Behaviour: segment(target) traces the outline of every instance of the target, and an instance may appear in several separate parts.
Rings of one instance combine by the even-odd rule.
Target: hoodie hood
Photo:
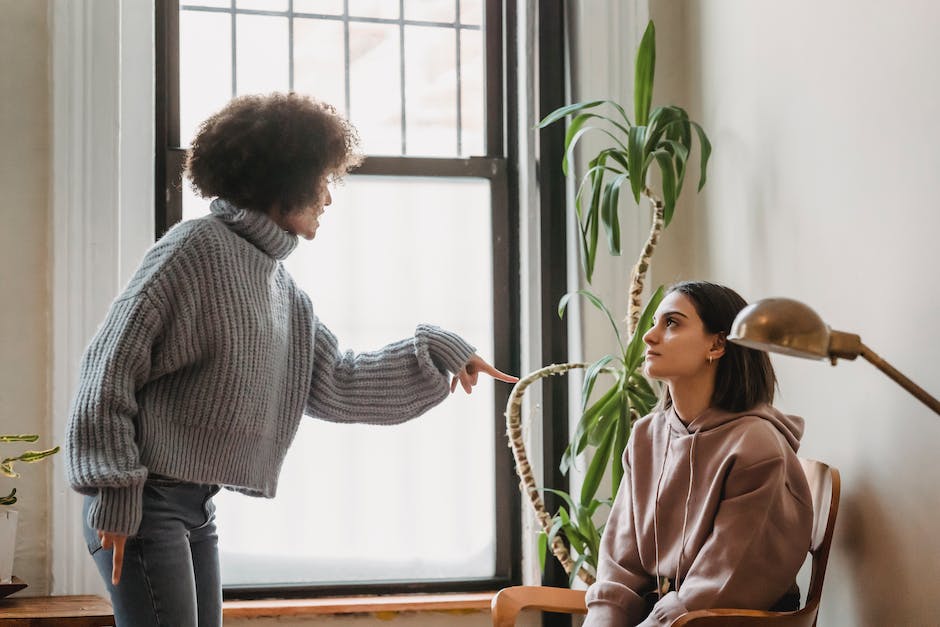
[[[671,429],[681,435],[690,435],[703,433],[717,429],[734,421],[749,416],[754,416],[767,421],[784,436],[793,451],[797,453],[804,428],[804,421],[801,417],[785,414],[768,404],[762,404],[743,412],[730,412],[716,408],[710,408],[705,411],[685,425],[680,419],[673,406],[666,411],[666,417]]]

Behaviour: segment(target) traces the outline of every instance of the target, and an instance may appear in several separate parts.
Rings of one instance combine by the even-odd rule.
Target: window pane
[[[349,8],[349,12],[350,16],[396,19],[400,17],[398,0],[349,0],[348,4]]]
[[[462,136],[461,155],[485,155],[484,70],[484,60],[481,31],[462,29],[460,34],[461,40],[460,67],[461,95],[461,122]]]
[[[350,41],[350,118],[359,131],[364,152],[369,154],[401,155],[401,142],[400,31],[397,25],[366,23],[350,23],[349,27]]]
[[[475,25],[481,25],[483,17],[483,8],[481,0],[459,0],[460,12],[460,20],[462,24]]]
[[[200,123],[212,113],[222,107],[231,97],[232,82],[231,69],[231,15],[224,13],[182,10],[180,15],[180,141],[183,146],[188,145]]]
[[[456,37],[454,29],[418,26],[405,26],[406,147],[408,155],[435,156],[451,156],[457,154],[457,108]]]
[[[486,379],[470,396],[456,394],[426,415],[402,425],[387,427],[335,424],[305,418],[282,471],[276,500],[254,499],[225,491],[216,498],[224,584],[351,581],[492,576],[495,568],[493,383]],[[301,287],[310,295],[320,319],[335,332],[343,348],[370,350],[413,334],[415,323],[432,322],[461,333],[487,357],[493,354],[492,281],[489,185],[485,180],[353,176],[333,191],[334,203],[325,213],[316,240],[301,243],[285,263]]]
[[[308,94],[331,104],[341,112],[345,112],[345,76],[343,51],[344,41],[343,23],[337,20],[324,20],[296,18],[294,24],[294,88],[296,92]]]
[[[288,91],[289,85],[288,18],[240,14],[236,18],[236,47],[237,53],[236,62],[237,94],[266,93],[274,91]]]
[[[306,13],[336,15],[343,15],[343,10],[344,0],[294,0],[293,7],[295,12]]]
[[[184,1],[180,3],[181,8],[196,7],[227,8],[231,8],[232,0],[195,0],[191,1]]]
[[[405,19],[412,20],[416,20],[453,23],[455,20],[455,0],[404,0],[404,13]]]
[[[236,0],[236,8],[239,9],[262,10],[267,11],[279,11],[286,12],[288,9],[288,0]]]

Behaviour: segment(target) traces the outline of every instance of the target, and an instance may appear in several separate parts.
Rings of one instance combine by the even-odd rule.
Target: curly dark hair
[[[299,210],[315,201],[320,191],[320,183],[324,176],[341,177],[362,161],[358,151],[359,139],[355,128],[330,105],[297,93],[274,93],[269,95],[252,95],[237,97],[202,123],[187,153],[185,171],[195,192],[203,197],[221,197],[242,208],[265,212],[275,205],[285,214]]]

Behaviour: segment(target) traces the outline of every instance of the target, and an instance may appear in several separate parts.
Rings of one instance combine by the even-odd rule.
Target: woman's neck
[[[668,382],[669,391],[673,406],[680,420],[687,425],[711,406],[712,397],[714,392],[714,372],[708,372],[706,377],[698,377],[693,380],[677,380]]]

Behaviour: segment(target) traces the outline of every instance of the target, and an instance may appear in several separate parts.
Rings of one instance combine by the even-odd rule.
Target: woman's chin
[[[648,361],[646,361],[643,366],[643,373],[647,378],[661,380],[661,376],[658,373],[656,367]]]

